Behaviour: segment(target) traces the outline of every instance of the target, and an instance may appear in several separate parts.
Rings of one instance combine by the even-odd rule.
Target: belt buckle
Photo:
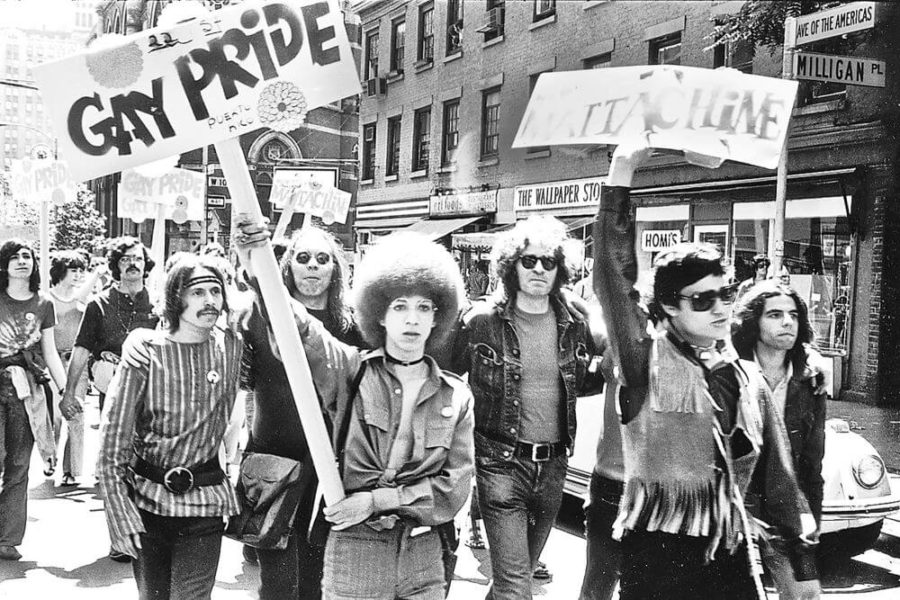
[[[194,475],[188,468],[177,466],[168,470],[165,474],[163,480],[164,487],[172,493],[178,495],[186,493],[194,488]]]
[[[551,456],[551,444],[547,443],[542,444],[533,444],[531,448],[531,460],[534,462],[546,462],[550,460]]]

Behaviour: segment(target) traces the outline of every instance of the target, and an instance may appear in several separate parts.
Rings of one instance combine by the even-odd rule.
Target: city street
[[[24,558],[18,562],[0,562],[0,600],[21,600],[35,598],[57,598],[94,600],[136,598],[136,591],[131,566],[115,563],[106,558],[109,546],[104,515],[91,472],[97,445],[98,430],[90,427],[98,422],[96,397],[90,396],[87,409],[87,475],[76,488],[56,487],[42,475],[40,463],[36,460],[32,463],[28,529],[21,550]],[[867,600],[895,598],[900,591],[900,520],[888,521],[876,548],[848,562],[826,565],[822,572],[826,596]],[[553,599],[576,599],[584,567],[584,542],[580,535],[580,511],[576,503],[566,502],[557,528],[553,532],[542,557],[553,575],[552,581],[545,583],[534,582],[534,596]],[[257,598],[258,568],[243,562],[239,544],[226,539],[223,545],[214,598],[218,600]],[[489,561],[486,550],[472,550],[461,543],[455,580],[451,589],[450,600],[470,600],[484,597],[489,579]],[[829,406],[829,415],[849,417],[867,438],[873,439],[887,461],[889,444],[887,432],[896,431],[897,424],[881,420],[896,417],[896,412],[872,407],[833,402]],[[895,460],[888,465],[896,473],[900,464]]]

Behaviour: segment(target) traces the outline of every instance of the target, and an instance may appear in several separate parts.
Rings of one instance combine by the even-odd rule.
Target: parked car
[[[822,470],[824,485],[820,557],[847,557],[862,553],[872,547],[878,539],[885,517],[900,510],[900,489],[893,490],[883,461],[875,448],[861,436],[853,432],[845,420],[832,418],[826,422],[826,444]],[[583,499],[587,497],[591,473],[595,462],[597,441],[603,430],[602,415],[602,395],[579,398],[577,407],[578,431],[573,455],[570,459],[565,485],[565,494]]]

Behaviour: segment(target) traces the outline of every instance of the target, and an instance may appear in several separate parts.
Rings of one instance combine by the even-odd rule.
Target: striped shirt
[[[111,535],[122,539],[144,530],[138,509],[165,516],[178,517],[207,517],[232,515],[239,512],[238,501],[228,479],[217,485],[197,487],[182,495],[173,495],[162,485],[135,474],[129,468],[136,454],[151,464],[167,469],[177,466],[192,467],[216,458],[233,406],[239,377],[242,341],[234,331],[216,329],[208,341],[190,344],[173,342],[161,331],[146,345],[150,355],[149,365],[135,369],[122,362],[110,386],[109,409],[104,413],[98,468],[101,494],[106,502],[106,515]]]

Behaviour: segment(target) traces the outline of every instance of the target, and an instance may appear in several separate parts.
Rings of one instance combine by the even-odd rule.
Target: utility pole
[[[788,129],[784,142],[777,169],[775,207],[775,215],[773,229],[773,244],[769,251],[769,256],[772,266],[774,276],[779,277],[783,265],[784,253],[784,228],[786,213],[787,180],[788,170],[788,151],[791,119],[787,125]],[[793,61],[796,48],[796,20],[800,13],[800,0],[791,0],[786,6],[786,13],[783,49],[782,72],[782,79],[793,79]]]

